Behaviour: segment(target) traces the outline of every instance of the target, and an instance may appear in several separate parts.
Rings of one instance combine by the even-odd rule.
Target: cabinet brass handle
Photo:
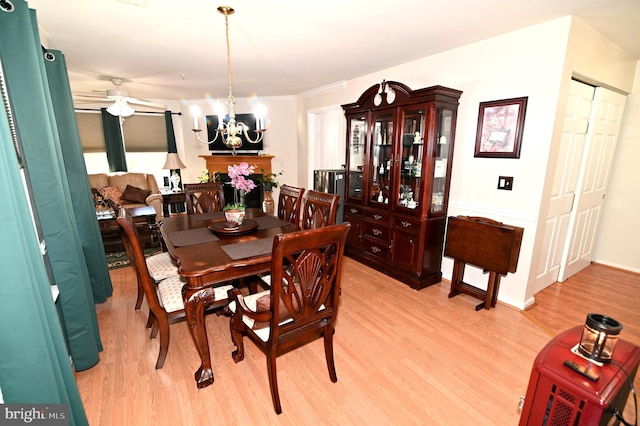
[[[411,226],[411,223],[406,221],[402,221],[401,224],[403,227],[407,228]]]
[[[384,232],[378,229],[374,229],[372,230],[374,235],[378,236],[382,234]]]
[[[382,250],[381,249],[375,246],[372,246],[371,250],[373,251],[371,252],[378,253]]]
[[[350,210],[352,214],[358,213],[358,209],[352,208]]]
[[[373,215],[374,219],[378,220],[382,219],[382,216],[377,214],[375,214]]]

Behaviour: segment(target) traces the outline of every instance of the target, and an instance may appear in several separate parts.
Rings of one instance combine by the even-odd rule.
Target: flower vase
[[[273,216],[275,211],[275,204],[274,200],[272,196],[272,191],[270,190],[266,190],[265,188],[264,193],[263,210],[265,214]]]
[[[241,225],[244,219],[245,215],[245,211],[243,210],[238,209],[236,210],[225,210],[224,212],[227,222],[233,222],[237,223]]]

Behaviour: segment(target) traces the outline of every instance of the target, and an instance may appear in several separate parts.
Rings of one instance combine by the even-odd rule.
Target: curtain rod
[[[164,115],[164,112],[141,111],[140,111],[136,111],[133,115],[138,114],[157,115]],[[102,109],[90,108],[74,108],[74,111],[87,111],[100,112],[101,110]],[[180,112],[171,112],[172,115],[182,115],[182,113]]]

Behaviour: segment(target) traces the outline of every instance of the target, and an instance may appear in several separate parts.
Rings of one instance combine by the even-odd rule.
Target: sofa
[[[156,213],[156,220],[159,224],[163,216],[162,196],[158,187],[157,182],[154,176],[150,174],[138,173],[120,172],[111,174],[88,174],[89,183],[93,193],[97,208],[100,208],[104,199],[108,198],[122,205],[127,208],[131,208],[147,206],[152,206]]]

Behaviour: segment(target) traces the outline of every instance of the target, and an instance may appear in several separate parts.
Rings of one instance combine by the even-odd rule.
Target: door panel
[[[571,209],[573,204],[582,160],[592,103],[595,91],[594,87],[572,80],[569,93],[565,114],[563,130],[549,203],[545,229],[545,235],[538,265],[537,277],[534,292],[538,292],[557,280],[564,252],[566,238],[569,227]]]
[[[579,177],[575,203],[570,222],[570,232],[567,238],[569,246],[559,272],[558,281],[561,282],[588,266],[592,260],[592,251],[608,180],[626,100],[626,96],[603,88],[596,88],[594,102],[590,119],[590,125],[587,135],[582,169]]]

